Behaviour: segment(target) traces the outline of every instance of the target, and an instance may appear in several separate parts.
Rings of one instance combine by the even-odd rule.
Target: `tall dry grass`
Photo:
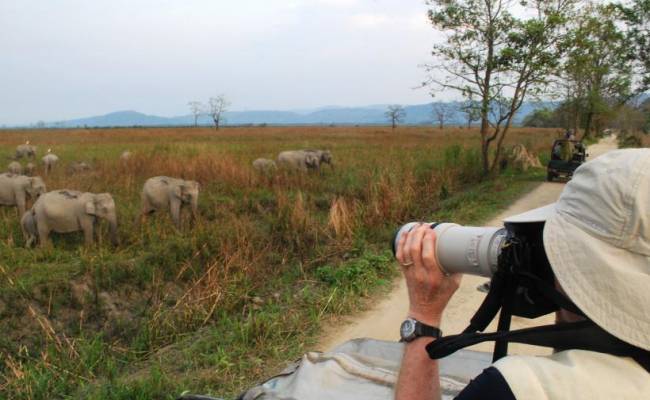
[[[207,327],[217,328],[226,321],[239,321],[238,329],[248,329],[242,336],[251,348],[277,334],[279,320],[291,327],[282,334],[292,337],[302,328],[292,317],[291,307],[319,308],[316,318],[332,307],[332,297],[322,299],[313,294],[320,276],[337,283],[342,277],[335,266],[373,246],[384,247],[393,228],[403,221],[428,219],[449,198],[476,184],[480,177],[477,131],[458,128],[441,130],[422,127],[400,127],[394,131],[384,127],[269,127],[261,128],[228,128],[220,130],[177,128],[46,130],[12,130],[0,133],[0,147],[8,157],[16,145],[28,140],[39,146],[40,156],[50,146],[62,161],[45,180],[49,190],[64,188],[113,194],[118,208],[120,247],[112,249],[104,239],[99,245],[84,249],[78,235],[55,237],[53,250],[23,250],[20,229],[13,210],[0,210],[0,254],[6,269],[0,284],[0,316],[5,326],[21,329],[0,329],[0,353],[13,355],[0,364],[4,387],[20,390],[20,398],[38,398],[43,395],[70,396],[79,384],[109,373],[86,368],[88,364],[68,355],[68,349],[57,350],[57,340],[72,338],[82,356],[89,351],[83,339],[100,335],[89,347],[107,358],[137,362],[191,334]],[[153,215],[144,225],[139,222],[141,186],[147,178],[161,175],[197,180],[201,185],[198,222],[192,226],[186,217],[181,231],[176,231],[167,215]],[[279,151],[298,148],[324,148],[333,152],[335,168],[307,174],[283,171],[270,178],[255,174],[249,163],[259,157],[275,158]],[[506,144],[523,143],[534,152],[544,153],[557,133],[551,130],[514,129]],[[39,354],[44,351],[43,343],[54,346],[48,362],[71,372],[52,376]],[[87,161],[94,167],[89,172],[73,174],[66,169],[73,161]],[[344,273],[346,280],[369,279],[361,266]],[[256,315],[259,307],[284,310],[268,320]],[[124,163],[118,156],[127,148],[134,155]],[[56,334],[48,336],[42,327],[46,320]],[[38,318],[25,318],[31,306]],[[100,228],[100,236],[106,237],[106,227]]]

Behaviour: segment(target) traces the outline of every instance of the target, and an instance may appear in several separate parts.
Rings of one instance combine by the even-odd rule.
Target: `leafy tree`
[[[650,133],[650,98],[646,99],[639,107],[640,112],[641,111],[644,116],[643,132],[647,134]]]
[[[650,87],[650,0],[634,0],[627,4],[617,4],[613,6],[620,13],[620,17],[626,26],[626,36],[628,40],[628,50],[630,57],[634,62],[633,67],[638,79],[635,83],[635,94],[647,91]]]
[[[564,25],[574,6],[574,0],[534,0],[523,17],[517,17],[509,11],[518,3],[510,0],[428,0],[430,20],[435,28],[446,33],[446,42],[434,46],[433,55],[439,60],[429,67],[430,79],[424,83],[458,91],[468,99],[477,98],[480,104],[480,126],[482,165],[483,173],[487,175],[498,167],[504,140],[511,126],[515,115],[527,97],[541,95],[548,85],[550,76],[557,66],[563,50],[561,46],[565,32]]]
[[[568,52],[562,70],[566,84],[569,103],[573,109],[573,124],[576,129],[579,124],[583,127],[583,138],[590,137],[594,124],[599,132],[606,122],[612,118],[618,108],[631,98],[632,68],[630,61],[628,36],[618,27],[616,13],[613,7],[598,5],[584,8],[566,41]]]
[[[385,113],[385,115],[391,124],[393,130],[395,129],[398,123],[402,123],[406,115],[404,108],[400,105],[390,105]]]
[[[543,107],[535,110],[526,116],[523,121],[523,126],[528,127],[538,127],[542,128],[555,127],[561,127],[562,123],[555,111],[547,107]]]

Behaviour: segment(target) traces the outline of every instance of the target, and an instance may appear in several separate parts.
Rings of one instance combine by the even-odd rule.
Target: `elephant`
[[[59,160],[58,156],[54,155],[56,154],[51,153],[51,149],[48,149],[48,154],[45,155],[42,159],[45,169],[46,174],[49,174],[53,169],[56,164]]]
[[[87,163],[82,161],[80,162],[75,162],[71,164],[68,168],[69,173],[79,173],[86,172],[91,170],[91,166]]]
[[[314,153],[319,159],[319,170],[321,165],[325,163],[329,165],[330,165],[331,168],[334,168],[331,152],[329,150],[307,149],[303,151]]]
[[[284,151],[278,154],[278,162],[280,165],[290,169],[304,171],[312,169],[319,169],[319,165],[320,161],[318,156],[315,153],[302,150],[295,150],[291,151]]]
[[[36,223],[34,209],[26,210],[21,219],[21,226],[23,234],[25,241],[25,246],[29,248],[35,243],[38,237],[38,231]]]
[[[142,204],[142,216],[143,218],[157,210],[169,210],[174,224],[179,230],[181,226],[181,207],[190,205],[192,220],[196,220],[197,215],[199,188],[199,183],[195,181],[173,178],[165,176],[159,176],[148,179],[144,184],[141,196]]]
[[[264,158],[259,158],[254,160],[252,164],[254,169],[258,172],[264,174],[270,174],[277,170],[277,165],[273,160]]]
[[[23,231],[29,233],[32,228],[31,224],[35,223],[38,234],[38,240],[41,247],[50,245],[49,235],[51,232],[64,233],[83,231],[86,245],[93,244],[95,228],[99,219],[103,219],[109,222],[110,238],[113,245],[118,245],[116,207],[113,197],[108,193],[101,193],[97,194],[64,189],[46,193],[40,196],[31,209],[33,222],[23,215]],[[31,244],[36,238],[28,237],[27,242]]]
[[[132,153],[130,151],[126,150],[125,151],[124,150],[120,156],[120,160],[123,162],[125,162],[127,161],[132,157]]]
[[[36,168],[36,166],[34,163],[30,162],[26,164],[25,171],[25,175],[29,176],[33,176]]]
[[[22,175],[23,173],[23,169],[22,165],[18,162],[16,161],[12,161],[8,166],[8,172],[13,174]]]
[[[43,181],[40,177],[29,177],[22,175],[17,175],[8,173],[0,174],[0,205],[11,206],[17,206],[20,217],[25,213],[27,200],[29,197],[32,201],[36,202],[38,198],[46,192],[46,187]]]
[[[17,160],[23,158],[23,157],[29,159],[34,159],[36,155],[36,150],[37,150],[36,146],[30,145],[30,141],[26,141],[26,143],[17,146],[15,152],[15,157],[13,157]]]

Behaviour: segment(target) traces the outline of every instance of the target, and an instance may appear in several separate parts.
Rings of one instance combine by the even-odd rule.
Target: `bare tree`
[[[439,129],[443,129],[445,122],[454,117],[455,111],[453,105],[446,103],[442,102],[432,103],[432,112],[434,117],[438,123]]]
[[[204,107],[202,103],[198,101],[191,101],[187,103],[189,107],[194,119],[194,126],[197,127],[198,125],[198,119],[200,116],[204,111]]]
[[[385,115],[391,124],[393,130],[395,129],[398,123],[402,123],[406,115],[404,108],[400,105],[390,105],[385,113]]]
[[[209,99],[208,104],[208,112],[213,121],[215,125],[215,129],[218,130],[220,125],[223,121],[224,115],[231,103],[226,99],[225,95],[222,94],[217,97],[213,97]]]

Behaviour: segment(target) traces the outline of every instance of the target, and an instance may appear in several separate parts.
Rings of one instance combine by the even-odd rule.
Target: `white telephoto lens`
[[[438,224],[426,223],[434,227],[436,234],[436,258],[441,269],[447,274],[458,273],[468,274],[486,277],[491,277],[498,267],[498,257],[505,242],[506,232],[505,228],[487,227],[467,227],[451,223],[444,223]],[[419,222],[411,222],[401,227],[395,236],[393,247],[395,251],[401,235],[419,225]]]

